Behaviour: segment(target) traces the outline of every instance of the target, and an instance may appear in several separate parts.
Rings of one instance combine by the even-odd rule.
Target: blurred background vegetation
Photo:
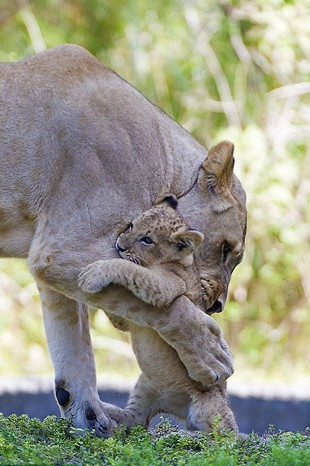
[[[65,42],[80,44],[129,81],[188,130],[206,147],[224,138],[232,140],[236,147],[236,170],[247,192],[248,200],[248,232],[245,258],[234,274],[230,292],[230,299],[223,314],[217,317],[236,356],[236,379],[278,380],[300,382],[310,376],[310,306],[310,79],[310,2],[306,0],[135,0],[41,0],[35,1],[0,0],[0,61],[13,61]],[[47,352],[37,291],[23,261],[5,259],[0,261],[0,375],[51,374],[52,368]],[[94,312],[91,317],[98,374],[136,375],[138,371],[130,346],[128,335],[118,332],[110,326],[103,312]]]

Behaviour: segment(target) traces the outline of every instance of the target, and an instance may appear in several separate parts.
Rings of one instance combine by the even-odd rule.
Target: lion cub
[[[183,295],[181,299],[191,299],[199,308],[201,291],[200,281],[193,262],[193,253],[205,238],[202,233],[188,228],[181,216],[176,212],[177,200],[174,196],[170,195],[165,197],[156,205],[133,220],[126,231],[118,237],[116,247],[122,259],[102,260],[94,262],[82,270],[79,276],[79,285],[88,292],[97,292],[110,283],[119,284],[126,287],[142,300],[162,309],[173,301],[176,297]],[[122,330],[130,330],[133,348],[142,372],[124,410],[114,406],[108,408],[111,416],[130,427],[137,424],[148,425],[153,417],[162,412],[173,414],[186,422],[186,427],[191,430],[211,431],[214,421],[218,417],[219,427],[230,429],[237,433],[238,429],[232,412],[228,404],[225,382],[205,389],[190,378],[186,369],[175,350],[161,338],[157,332],[150,328],[142,327],[120,318],[113,318],[112,323]]]

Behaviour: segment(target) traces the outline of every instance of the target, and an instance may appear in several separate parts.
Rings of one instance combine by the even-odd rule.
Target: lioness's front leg
[[[145,302],[160,307],[167,306],[177,297],[185,293],[186,289],[186,284],[181,278],[171,272],[167,272],[161,268],[160,273],[153,269],[146,268],[134,263],[126,261],[122,259],[112,259],[110,260],[99,260],[90,264],[81,270],[79,277],[79,285],[85,291],[95,293],[100,291],[105,287],[112,283],[121,285],[129,289],[132,293]]]
[[[233,373],[232,356],[222,336],[220,328],[214,320],[197,309],[187,297],[183,296],[170,306],[170,311],[176,315],[174,320],[166,315],[167,311],[162,310],[157,322],[156,329],[169,344],[177,350],[180,358],[187,368],[191,378],[207,385],[219,379],[223,380]],[[99,260],[89,265],[82,270],[79,276],[79,285],[86,291],[98,291],[111,283],[121,284],[130,290],[143,301],[152,304],[160,309],[169,305],[172,301],[171,297],[174,291],[176,297],[182,294],[181,284],[185,287],[185,283],[175,275],[162,270],[163,276],[155,271],[121,259],[114,259],[110,260]],[[122,316],[126,315],[127,320],[132,305],[123,304],[119,310]],[[145,318],[150,322],[152,311],[145,310]],[[192,325],[186,325],[181,329],[183,319],[188,322],[188,318]],[[136,323],[138,316],[137,311],[131,320]],[[206,348],[205,353],[201,358],[201,348]],[[141,302],[140,316],[143,312],[143,306]],[[188,348],[189,341],[191,345],[190,352]],[[179,279],[180,288],[177,287]],[[145,326],[144,321],[140,325]],[[205,337],[208,331],[208,338]]]
[[[169,306],[169,319],[165,319],[163,315],[158,320],[156,328],[161,337],[171,346],[176,350],[181,360],[186,367],[189,375],[192,379],[206,385],[216,382],[225,380],[233,374],[233,357],[225,340],[220,327],[214,319],[200,310],[185,296],[180,296]]]
[[[63,417],[73,420],[75,427],[95,429],[97,435],[106,437],[113,434],[113,429],[116,424],[105,412],[104,405],[100,400],[97,392],[95,367],[90,338],[87,307],[68,298],[46,287],[39,283],[38,286],[42,304],[46,334],[50,353],[53,361],[55,372],[55,394]]]
[[[126,298],[127,291],[122,287],[108,287],[104,292],[105,301],[112,303],[107,308],[109,314],[123,318],[143,327],[151,327],[171,346],[177,351],[179,357],[185,366],[190,377],[204,386],[208,386],[216,382],[224,381],[233,374],[233,357],[224,339],[220,328],[216,321],[199,309],[185,296],[178,297],[171,305],[164,309],[152,306],[142,302],[136,298]],[[87,302],[94,307],[99,307],[101,293],[88,295]]]
[[[141,301],[125,288],[117,285],[110,285],[99,293],[87,293],[78,286],[78,276],[81,269],[88,263],[93,261],[105,249],[103,245],[90,242],[79,249],[84,252],[78,254],[70,249],[73,239],[68,235],[71,241],[67,244],[61,243],[56,245],[50,242],[51,235],[48,231],[43,238],[44,242],[33,242],[32,249],[28,261],[29,266],[35,278],[56,290],[79,302],[83,302],[91,306],[107,310],[109,314],[129,320],[139,325],[152,328],[158,332],[164,340],[178,352],[180,358],[188,370],[191,377],[204,385],[208,385],[220,380],[225,381],[232,373],[232,356],[213,320],[198,309],[184,296],[180,296],[169,306],[162,308],[153,306]],[[57,328],[61,334],[62,330],[60,323]],[[203,353],[200,348],[208,348]],[[128,262],[120,259],[123,263]]]

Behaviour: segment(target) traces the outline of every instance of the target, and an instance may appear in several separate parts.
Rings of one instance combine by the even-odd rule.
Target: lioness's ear
[[[207,158],[202,164],[202,169],[199,178],[199,184],[202,189],[207,189],[211,196],[211,201],[214,211],[219,212],[227,210],[233,203],[233,198],[230,190],[231,186],[234,164],[234,159],[233,155],[234,149],[234,145],[228,141],[223,141],[210,148]]]
[[[183,250],[187,254],[194,252],[200,245],[204,239],[204,234],[196,230],[188,229],[182,229],[173,234],[173,241],[175,241],[179,250]]]
[[[154,203],[154,205],[157,205],[165,202],[166,203],[172,208],[175,210],[176,210],[178,203],[177,197],[173,194],[172,193],[168,193],[161,196],[157,197]]]

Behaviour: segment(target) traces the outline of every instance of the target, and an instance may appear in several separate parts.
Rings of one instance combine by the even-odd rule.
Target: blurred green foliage
[[[42,0],[3,0],[0,4],[0,61],[11,61],[28,56],[45,48],[68,42],[82,45],[134,85],[187,129],[206,147],[224,138],[232,139],[236,147],[236,170],[248,194],[248,232],[245,258],[234,274],[229,302],[223,315],[218,317],[236,357],[236,372],[248,378],[275,377],[291,381],[310,374],[309,334],[310,330],[310,247],[310,4],[308,0],[175,0],[162,0]],[[41,373],[51,369],[47,359],[38,299],[33,283],[21,262],[2,260],[1,265],[0,373]],[[93,316],[99,371],[115,371],[115,365],[122,373],[136,371],[128,345],[128,336],[118,333],[108,325],[101,312]],[[115,338],[121,338],[123,346],[115,345]]]

